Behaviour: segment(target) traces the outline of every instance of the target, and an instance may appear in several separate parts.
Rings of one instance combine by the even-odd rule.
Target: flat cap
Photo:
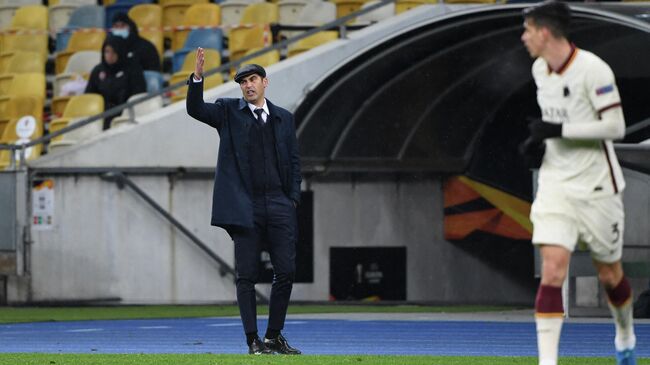
[[[237,72],[234,78],[234,82],[240,83],[242,79],[248,76],[253,74],[257,74],[263,78],[266,77],[266,73],[265,69],[261,66],[256,64],[246,64],[241,67]]]

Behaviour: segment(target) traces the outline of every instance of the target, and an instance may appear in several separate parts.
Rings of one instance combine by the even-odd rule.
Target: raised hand
[[[198,46],[197,50],[196,59],[196,63],[194,75],[195,80],[199,80],[202,79],[203,68],[205,59],[204,58],[204,49]]]

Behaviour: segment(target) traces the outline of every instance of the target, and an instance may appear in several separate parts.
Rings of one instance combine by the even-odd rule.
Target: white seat
[[[303,7],[298,20],[301,25],[321,25],[336,20],[336,6],[334,3],[327,1],[313,1],[315,2],[310,2]]]
[[[69,5],[76,5],[80,6],[87,5],[97,5],[97,1],[95,0],[59,0],[58,5],[64,4]]]
[[[12,3],[13,4],[8,4],[0,5],[0,29],[8,28],[11,24],[11,22],[15,13],[20,6],[20,5]]]
[[[103,120],[101,119],[84,126],[73,130],[62,135],[60,139],[50,142],[48,150],[50,152],[54,152],[71,145],[77,144],[80,141],[85,141],[97,135],[100,135],[103,131]],[[80,118],[76,118],[71,120],[69,125],[71,125],[82,120],[87,119],[87,117]]]
[[[0,5],[15,5],[19,6],[28,5],[41,5],[43,1],[39,0],[0,0]]]
[[[163,107],[163,99],[160,95],[150,99],[146,101],[138,103],[133,108],[135,118],[149,113],[158,110]],[[137,123],[137,119],[132,121],[129,117],[128,109],[123,110],[121,115],[115,118],[111,122],[111,128],[114,128],[134,123]],[[128,102],[132,101],[147,95],[147,93],[139,93],[129,97]]]
[[[356,24],[366,24],[375,23],[380,21],[395,16],[395,4],[396,3],[392,2],[388,4],[372,11],[368,13],[363,14],[357,17]],[[362,7],[362,9],[366,8],[379,2],[377,1],[366,2]]]
[[[60,96],[61,88],[65,83],[78,77],[89,74],[95,66],[101,62],[101,51],[78,51],[72,55],[66,66],[64,73],[55,76],[53,83],[53,96]]]
[[[59,3],[59,4],[49,7],[49,26],[50,30],[56,33],[68,24],[68,21],[72,13],[80,5],[76,4],[63,4]]]
[[[278,2],[279,20],[280,24],[285,25],[299,24],[299,17],[301,13],[303,8],[314,0],[282,0]]]
[[[221,11],[221,26],[225,27],[224,31],[224,35],[228,36],[231,27],[239,24],[245,8],[250,4],[255,3],[262,2],[262,0],[227,0],[219,4]]]

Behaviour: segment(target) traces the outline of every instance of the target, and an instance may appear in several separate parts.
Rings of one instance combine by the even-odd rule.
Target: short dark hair
[[[537,5],[529,7],[523,10],[523,15],[525,19],[532,19],[536,27],[547,27],[553,35],[558,38],[568,38],[569,25],[570,25],[571,12],[569,7],[565,2],[550,0]]]

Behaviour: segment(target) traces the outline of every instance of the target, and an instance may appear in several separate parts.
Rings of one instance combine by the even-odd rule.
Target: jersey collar
[[[547,65],[548,74],[551,74],[553,72],[558,73],[556,74],[562,75],[566,70],[571,65],[577,54],[578,48],[574,45],[576,44],[571,43],[570,45],[571,47],[571,51],[569,55],[565,61],[558,70],[554,70],[549,66],[551,65]]]

